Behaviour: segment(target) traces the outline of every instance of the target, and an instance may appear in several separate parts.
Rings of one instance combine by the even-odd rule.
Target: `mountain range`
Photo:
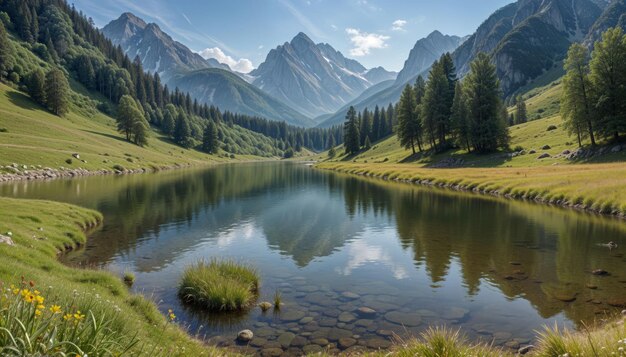
[[[283,120],[294,125],[326,127],[342,123],[348,107],[352,105],[358,110],[396,103],[405,84],[414,82],[418,74],[426,77],[433,62],[446,52],[451,53],[460,78],[468,72],[471,61],[481,52],[489,53],[496,65],[503,96],[511,96],[548,71],[561,71],[562,62],[571,43],[579,40],[591,47],[603,31],[612,26],[626,27],[626,0],[519,0],[495,11],[471,35],[464,37],[446,35],[436,31],[417,41],[408,55],[401,72],[395,73],[380,67],[368,69],[357,61],[346,57],[327,43],[316,43],[303,33],[269,51],[264,62],[249,74],[234,73],[228,66],[213,59],[205,59],[182,44],[175,41],[155,24],[149,24],[127,12],[103,28],[102,32],[131,57],[139,56],[146,70],[159,73],[167,84],[189,92],[200,101],[216,105],[225,110],[266,117],[272,120]]]
[[[253,84],[308,116],[313,117],[334,112],[371,86],[381,81],[395,77],[395,73],[379,68],[369,71],[365,67],[355,60],[347,58],[328,44],[315,44],[305,33],[299,33],[290,41],[271,50],[262,64],[249,74],[254,77]]]
[[[480,25],[475,32],[465,39],[461,39],[458,47],[452,51],[448,47],[443,52],[451,52],[459,76],[463,77],[468,72],[471,61],[481,52],[489,53],[497,68],[503,95],[509,96],[550,70],[561,71],[562,62],[571,43],[583,41],[590,46],[597,40],[602,32],[612,26],[626,26],[626,0],[519,0],[497,10]],[[372,108],[376,105],[385,106],[398,100],[404,86],[413,81],[417,75],[415,71],[408,73],[403,68],[394,83],[365,98],[362,96],[348,104],[360,110],[366,107]],[[422,53],[426,51],[417,47],[431,41],[419,40],[404,66],[411,64],[410,68],[422,70],[420,74],[426,77],[428,73],[428,67],[416,65],[420,62],[410,58],[414,52]],[[320,126],[325,127],[342,122],[347,105],[334,115],[326,117]],[[441,37],[436,32],[428,36],[435,40]],[[445,43],[439,39],[436,44],[441,46]]]

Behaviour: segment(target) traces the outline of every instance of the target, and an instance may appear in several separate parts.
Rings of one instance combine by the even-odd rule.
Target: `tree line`
[[[116,106],[103,101],[97,108],[103,112],[117,117],[119,130],[128,140],[141,145],[146,144],[147,133],[141,133],[152,125],[159,128],[181,146],[192,147],[198,141],[202,142],[201,148],[214,147],[205,143],[208,134],[215,131],[210,125],[221,126],[225,116],[229,123],[241,126],[274,139],[284,148],[305,146],[319,150],[323,149],[332,134],[337,142],[342,140],[337,128],[325,129],[307,129],[286,125],[274,124],[267,119],[225,112],[212,105],[202,104],[177,88],[172,90],[162,83],[158,73],[145,72],[139,57],[131,61],[120,46],[116,46],[95,27],[93,21],[63,0],[6,0],[0,2],[0,20],[20,38],[29,44],[32,52],[51,65],[56,78],[60,79],[59,74],[65,75],[64,69],[88,89],[100,93]],[[20,78],[21,70],[16,70],[14,63],[15,51],[0,29],[0,76],[19,84],[24,84],[35,93],[39,87],[40,73],[27,73],[28,80]],[[63,105],[61,110],[50,108],[55,114],[63,115],[68,109],[69,89],[49,98],[60,98]],[[132,109],[128,96],[133,99],[137,110]],[[45,96],[34,99],[43,104]]]
[[[429,148],[436,152],[442,151],[453,147],[464,147],[467,151],[486,152],[508,147],[509,139],[507,125],[509,117],[506,107],[501,99],[500,85],[496,73],[496,69],[486,54],[480,53],[470,65],[470,71],[464,80],[459,80],[450,54],[446,53],[432,65],[426,82],[420,75],[413,86],[407,83],[395,108],[395,112],[390,116],[392,124],[388,134],[394,130],[403,148],[412,150],[413,154],[424,151]],[[356,154],[363,147],[369,148],[363,140],[361,122],[352,106],[348,111],[344,127],[344,141],[347,154]]]
[[[579,43],[575,43],[571,45],[564,63],[565,75],[563,79],[563,90],[560,110],[569,133],[577,137],[579,146],[582,146],[582,140],[589,138],[592,145],[596,146],[598,138],[611,139],[615,141],[620,141],[620,135],[626,132],[626,36],[621,28],[617,27],[609,29],[602,34],[602,38],[594,44],[593,49],[590,54],[587,47]]]
[[[366,108],[361,112],[357,112],[352,105],[347,112],[343,130],[343,141],[345,145],[346,152],[352,154],[358,152],[362,148],[369,149],[373,143],[392,134],[395,123],[395,107],[390,103],[386,109],[376,106],[372,112]],[[334,149],[331,155],[334,156]]]

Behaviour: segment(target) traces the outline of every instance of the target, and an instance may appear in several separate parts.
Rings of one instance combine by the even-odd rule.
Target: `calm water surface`
[[[133,271],[137,278],[134,290],[154,295],[162,311],[172,308],[189,329],[216,344],[238,348],[234,340],[239,329],[250,328],[256,336],[249,347],[257,351],[280,348],[291,354],[313,351],[347,337],[357,344],[349,349],[389,347],[390,335],[413,336],[431,325],[459,328],[471,338],[515,348],[533,340],[534,332],[544,325],[556,323],[573,328],[595,321],[626,307],[626,222],[556,208],[351,177],[317,170],[297,163],[261,163],[118,177],[111,176],[0,185],[0,194],[6,196],[50,199],[69,202],[100,210],[106,218],[102,228],[91,236],[86,247],[65,257],[66,263],[102,266],[121,275],[125,271]],[[263,313],[257,308],[242,314],[203,314],[183,308],[175,293],[182,268],[196,260],[213,257],[231,258],[254,265],[263,277],[259,301],[270,300],[277,289],[286,303],[279,313]],[[357,308],[368,307],[377,311],[373,316],[358,315]],[[600,267],[612,273],[606,277],[594,276],[591,271]],[[600,244],[613,240],[620,246],[612,251]]]

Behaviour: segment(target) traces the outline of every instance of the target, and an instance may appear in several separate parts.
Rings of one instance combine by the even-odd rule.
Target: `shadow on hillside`
[[[123,137],[101,132],[90,130],[85,130],[85,132],[109,138],[126,143],[130,144],[132,143],[128,141],[123,138]]]
[[[10,102],[14,105],[24,109],[31,110],[44,109],[36,103],[28,96],[20,92],[15,91],[10,91],[5,93]]]

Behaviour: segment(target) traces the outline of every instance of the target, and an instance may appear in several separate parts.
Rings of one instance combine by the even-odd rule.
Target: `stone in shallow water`
[[[376,331],[377,334],[384,337],[390,337],[394,335],[394,332],[392,330],[380,329]]]
[[[353,333],[351,331],[344,329],[336,328],[332,328],[328,333],[328,334],[327,338],[331,341],[338,341],[338,339],[345,337],[352,337]]]
[[[342,312],[338,317],[338,321],[346,323],[348,323],[352,322],[356,320],[356,316],[353,314],[349,312]]]
[[[338,341],[338,347],[341,349],[346,349],[355,345],[357,342],[356,340],[350,337],[346,337],[344,338],[340,338]]]
[[[355,322],[356,327],[357,326],[364,327],[369,327],[373,325],[374,323],[374,321],[370,319],[360,319]]]
[[[306,354],[313,354],[318,353],[323,351],[322,347],[318,345],[314,344],[308,344],[310,345],[305,345],[303,348],[303,352]]]
[[[387,321],[409,327],[413,327],[417,326],[421,324],[421,316],[417,313],[412,313],[393,311],[385,314],[384,316]]]
[[[260,348],[266,345],[268,341],[267,339],[259,337],[254,337],[250,342],[250,346]]]
[[[377,314],[375,310],[371,308],[367,307],[361,307],[356,310],[356,313],[359,317],[364,318],[374,318],[376,315]]]
[[[391,342],[383,339],[381,338],[374,338],[367,341],[367,345],[369,348],[376,349],[385,349],[390,347],[391,346]]]
[[[333,318],[323,318],[318,321],[319,325],[323,327],[331,327],[336,325],[337,323],[337,319]]]
[[[253,337],[253,332],[250,330],[246,329],[241,331],[240,331],[237,336],[237,340],[240,342],[249,342]]]
[[[282,348],[268,348],[261,350],[260,354],[264,357],[276,357],[281,356],[283,352]]]
[[[348,300],[355,300],[360,298],[360,295],[357,294],[352,292],[346,291],[347,292],[343,292],[341,295],[342,298]]]
[[[308,340],[302,336],[295,336],[291,341],[290,346],[297,347],[302,347],[308,344]]]
[[[295,338],[295,334],[291,332],[285,332],[278,336],[277,340],[281,345],[283,348],[287,348],[291,343],[294,338]]]
[[[271,336],[276,334],[276,331],[273,329],[269,327],[262,327],[258,329],[257,330],[256,335],[259,337],[266,337]]]
[[[613,298],[615,299],[611,299],[607,300],[607,304],[613,307],[624,308],[626,308],[626,298]]]
[[[298,291],[303,292],[308,292],[306,293],[315,292],[319,290],[320,289],[316,286],[310,285],[306,285],[308,286],[303,286],[299,288],[298,287]]]
[[[321,313],[326,316],[335,318],[339,316],[341,312],[340,310],[336,309],[329,309],[321,311],[323,312]]]
[[[304,325],[309,323],[313,321],[313,317],[307,316],[308,317],[303,317],[303,318],[299,320],[299,323]]]
[[[280,315],[280,319],[285,322],[291,322],[298,321],[305,317],[305,312],[298,310],[286,310],[288,311],[281,312]]]
[[[311,342],[312,344],[316,344],[324,347],[328,345],[329,343],[328,339],[324,338],[318,338],[311,340]]]
[[[320,305],[323,306],[331,306],[335,304],[336,303],[325,294],[326,293],[320,292],[315,292],[306,295],[306,300],[314,304]]]
[[[442,317],[447,320],[460,320],[464,318],[469,312],[467,309],[457,307],[453,307],[448,309],[443,313]]]

